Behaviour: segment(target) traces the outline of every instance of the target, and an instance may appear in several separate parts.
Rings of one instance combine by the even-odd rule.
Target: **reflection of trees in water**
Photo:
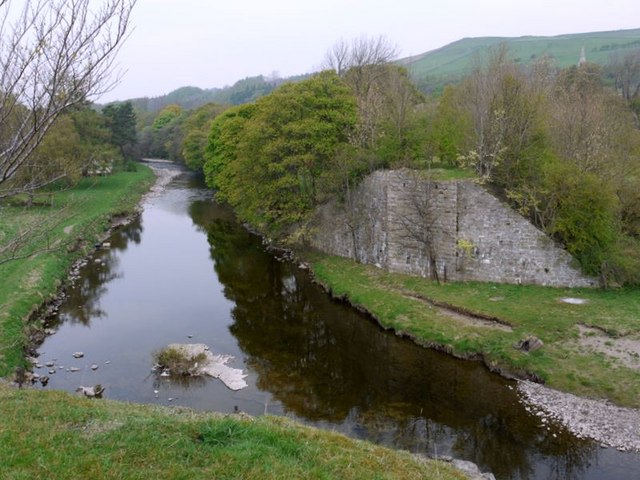
[[[206,385],[208,379],[203,376],[179,375],[171,375],[168,377],[162,377],[159,370],[158,372],[152,373],[153,377],[153,388],[158,389],[168,383],[179,386],[184,390],[191,390],[189,389],[197,390]]]
[[[498,478],[532,478],[540,458],[561,477],[570,478],[585,467],[596,453],[591,443],[578,441],[567,435],[554,438],[540,430],[535,417],[528,415],[520,405],[515,391],[505,387],[507,383],[473,362],[462,362],[422,348],[384,332],[350,308],[328,300],[327,296],[301,272],[290,265],[277,262],[265,253],[258,239],[246,232],[215,207],[208,211],[203,205],[190,210],[195,223],[207,228],[212,258],[226,297],[235,302],[231,330],[247,357],[247,364],[258,374],[257,387],[272,393],[289,412],[307,420],[337,423],[352,435],[410,450],[434,453],[451,448],[454,455],[471,459],[495,472]]]
[[[109,282],[122,276],[118,270],[119,264],[119,252],[126,250],[128,242],[140,243],[143,230],[140,217],[116,232],[109,240],[111,247],[107,250],[100,250],[94,255],[88,259],[88,263],[80,269],[75,285],[67,290],[67,298],[58,318],[58,322],[67,322],[85,325],[89,326],[92,319],[104,317],[105,313],[100,307],[100,300],[105,293]],[[100,259],[99,264],[94,260]]]

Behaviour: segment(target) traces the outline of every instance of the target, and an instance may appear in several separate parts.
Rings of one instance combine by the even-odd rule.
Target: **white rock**
[[[75,391],[81,393],[87,397],[92,398],[100,398],[105,388],[98,384],[92,387],[79,386]]]
[[[205,374],[221,380],[228,388],[235,391],[245,388],[248,386],[244,379],[247,375],[240,369],[233,368],[226,365],[234,357],[227,355],[214,355],[210,350],[208,346],[203,344],[172,344],[167,347],[181,351],[185,355],[191,358],[194,358],[201,355],[205,355],[205,360],[202,361],[191,374],[194,375],[200,375]]]

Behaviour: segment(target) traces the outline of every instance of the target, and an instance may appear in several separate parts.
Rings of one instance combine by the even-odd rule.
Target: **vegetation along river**
[[[75,391],[78,386],[104,385],[106,398],[153,404],[185,406],[200,410],[285,415],[314,426],[341,431],[349,436],[433,456],[451,456],[476,462],[483,471],[492,471],[498,479],[640,479],[640,456],[621,452],[575,437],[558,425],[547,425],[520,403],[514,383],[489,373],[480,363],[462,361],[425,349],[382,329],[352,308],[331,300],[310,278],[308,273],[266,251],[261,241],[238,224],[229,210],[213,202],[212,195],[192,174],[185,173],[174,179],[162,193],[146,200],[142,216],[110,237],[111,248],[97,250],[87,263],[54,320],[55,332],[41,345],[37,373],[51,377],[47,388]],[[216,378],[164,378],[152,372],[153,353],[170,343],[206,343],[214,353],[233,355],[230,365],[245,370],[248,388],[233,392]],[[72,356],[81,350],[83,358]]]

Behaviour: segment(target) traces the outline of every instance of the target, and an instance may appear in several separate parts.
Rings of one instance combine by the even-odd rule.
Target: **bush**
[[[173,346],[169,346],[155,353],[154,358],[156,362],[163,370],[167,370],[174,375],[190,375],[195,369],[197,363],[203,363],[206,359],[206,354],[202,352],[194,356],[190,355],[188,351]]]
[[[613,284],[640,286],[640,240],[627,236],[621,236],[612,249],[611,253],[604,266],[602,274],[606,287]]]
[[[550,173],[548,190],[550,199],[548,206],[553,212],[552,220],[547,231],[563,242],[569,252],[577,258],[585,272],[590,275],[599,275],[603,266],[609,257],[619,231],[617,220],[619,203],[616,196],[605,183],[593,175],[584,173],[569,164],[559,165]]]

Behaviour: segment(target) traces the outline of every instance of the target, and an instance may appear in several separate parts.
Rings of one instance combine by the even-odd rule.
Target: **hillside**
[[[640,28],[637,29],[560,35],[556,36],[491,37],[465,38],[454,42],[437,49],[414,56],[401,59],[397,62],[407,67],[421,89],[428,91],[458,79],[470,70],[476,57],[485,53],[492,47],[504,43],[508,45],[513,59],[523,65],[546,55],[552,58],[558,67],[565,67],[578,63],[581,50],[584,45],[587,60],[605,66],[610,60],[612,55],[624,54],[635,49],[640,49]],[[263,95],[270,93],[275,87],[284,82],[297,81],[307,78],[310,74],[304,74],[281,79],[270,79],[260,75],[242,79],[230,86],[206,89],[190,86],[182,87],[162,96],[131,99],[137,111],[153,113],[161,110],[168,105],[177,104],[186,109],[193,109],[210,102],[221,104],[237,105],[250,102]]]
[[[425,53],[400,60],[409,70],[420,85],[430,84],[435,85],[458,79],[470,70],[476,57],[487,52],[490,48],[503,43],[507,44],[515,61],[526,64],[545,55],[551,57],[559,68],[577,64],[583,46],[588,61],[604,65],[608,63],[612,55],[624,54],[635,49],[640,49],[640,29],[632,29],[604,32],[595,32],[554,36],[492,37],[466,38]]]
[[[185,109],[192,109],[211,102],[220,104],[237,105],[250,102],[263,95],[270,93],[275,87],[284,82],[303,80],[308,75],[300,75],[286,78],[270,79],[259,75],[254,77],[248,77],[236,82],[231,86],[220,88],[203,89],[198,87],[189,86],[179,88],[165,95],[151,98],[147,97],[131,99],[131,101],[138,112],[153,113],[158,112],[168,105],[173,104],[179,105]]]

